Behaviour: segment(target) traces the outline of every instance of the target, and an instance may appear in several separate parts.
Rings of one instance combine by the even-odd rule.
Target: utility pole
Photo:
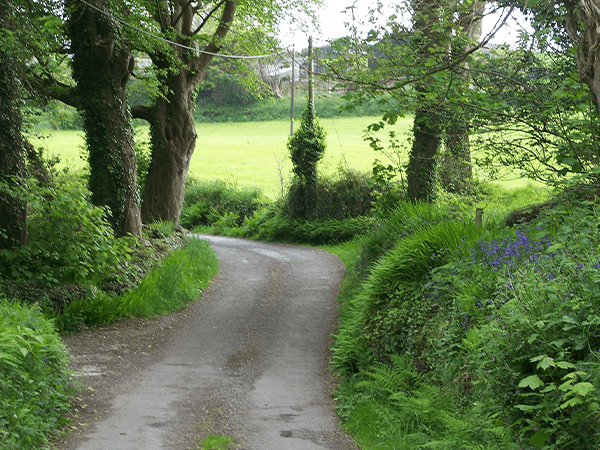
[[[313,80],[313,40],[312,36],[309,36],[308,51],[308,76],[309,80],[308,84],[309,96],[309,103],[314,104]]]
[[[291,111],[290,132],[290,136],[292,136],[294,131],[294,106],[295,84],[295,49],[293,45],[292,50],[292,60],[291,65],[292,63],[291,86]]]

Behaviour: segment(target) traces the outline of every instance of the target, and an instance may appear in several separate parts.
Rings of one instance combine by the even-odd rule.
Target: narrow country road
[[[111,450],[198,449],[201,437],[208,435],[225,435],[233,437],[240,450],[278,450],[357,449],[351,439],[339,430],[330,395],[332,380],[328,367],[329,349],[335,324],[336,297],[344,268],[335,256],[317,249],[212,236],[197,236],[210,241],[220,261],[220,271],[199,307],[192,307],[184,324],[178,328],[160,358],[128,377],[125,388],[118,391],[107,403],[107,414],[77,440],[78,450]]]

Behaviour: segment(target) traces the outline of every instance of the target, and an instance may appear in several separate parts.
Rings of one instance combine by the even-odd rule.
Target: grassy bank
[[[591,243],[597,241],[598,220],[593,203],[575,196],[563,196],[557,206],[542,213],[535,221],[511,229],[500,221],[508,205],[501,205],[481,227],[475,227],[469,217],[457,217],[443,205],[400,205],[368,235],[340,246],[325,248],[340,255],[348,269],[341,297],[341,317],[334,348],[333,365],[342,379],[336,394],[340,418],[365,450],[434,448],[453,449],[555,449],[582,450],[599,447],[600,439],[598,406],[600,377],[598,300],[599,254]]]

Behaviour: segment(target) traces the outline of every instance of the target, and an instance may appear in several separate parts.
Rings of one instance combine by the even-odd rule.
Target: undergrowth
[[[78,299],[70,303],[56,319],[58,327],[63,330],[73,330],[82,325],[95,326],[128,317],[147,317],[175,312],[182,309],[190,302],[199,298],[218,269],[218,262],[208,242],[198,239],[190,239],[184,247],[174,251],[166,257],[160,266],[145,276],[136,288],[119,295],[93,290],[87,297]]]
[[[38,306],[24,306],[15,302],[9,302],[4,296],[0,296],[0,448],[7,450],[23,450],[44,448],[48,441],[66,421],[65,417],[70,408],[69,401],[75,388],[67,368],[67,351],[59,337],[52,322],[42,316]]]
[[[502,226],[500,214],[478,227],[445,213],[443,208],[426,205],[401,205],[368,235],[344,247],[345,257],[352,265],[341,295],[340,323],[334,348],[333,365],[341,380],[337,393],[339,416],[365,449],[439,448],[452,449],[586,449],[599,447],[600,363],[598,356],[600,328],[599,304],[600,256],[596,250],[599,225],[595,201],[563,196],[554,208],[545,210],[534,222],[520,225],[516,230]]]

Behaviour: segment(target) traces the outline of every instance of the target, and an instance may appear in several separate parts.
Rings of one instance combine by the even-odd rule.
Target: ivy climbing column
[[[17,70],[17,62],[11,48],[11,35],[4,36],[4,32],[11,29],[8,10],[10,5],[3,1],[0,4],[0,41],[4,44],[0,50],[0,248],[8,248],[25,243],[27,235],[26,217],[26,202],[24,198],[25,180],[24,141],[21,133],[22,119],[20,109],[19,92]]]
[[[77,0],[66,0],[69,13],[69,34],[73,56],[73,75],[76,81],[84,117],[84,125],[90,170],[89,187],[92,194],[92,203],[101,206],[108,206],[112,212],[111,222],[117,235],[141,235],[140,201],[137,184],[135,150],[129,110],[126,100],[126,85],[134,67],[134,57],[121,38],[117,25],[109,15],[103,13],[105,6],[102,0],[90,0],[94,7],[89,6]]]

